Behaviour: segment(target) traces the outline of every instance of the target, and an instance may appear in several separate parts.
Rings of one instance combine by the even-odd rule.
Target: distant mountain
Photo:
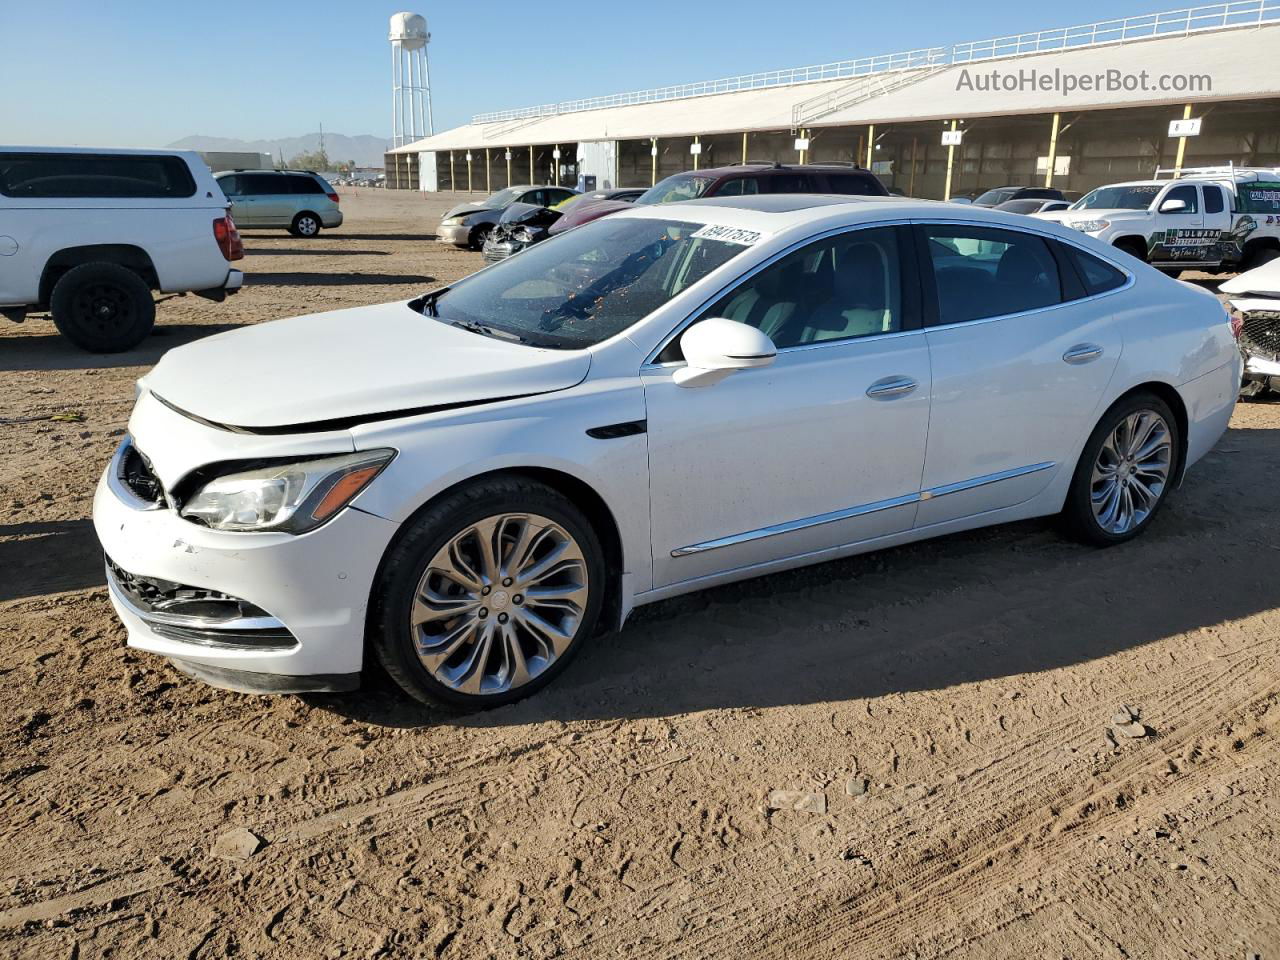
[[[278,160],[282,153],[285,163],[298,154],[319,150],[321,135],[317,132],[295,137],[266,140],[254,140],[196,135],[185,137],[166,146],[170,148],[203,151],[256,152],[267,153]],[[381,166],[390,143],[388,139],[370,135],[349,136],[326,132],[324,136],[324,144],[327,155],[334,163],[353,161],[360,166]]]

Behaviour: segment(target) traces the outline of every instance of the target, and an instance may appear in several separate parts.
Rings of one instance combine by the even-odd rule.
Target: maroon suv
[[[784,165],[776,163],[749,163],[675,174],[659,182],[635,200],[634,205],[654,204],[710,197],[786,193],[808,193],[871,196],[889,196],[888,192],[879,179],[867,170],[850,165],[835,164]],[[629,209],[634,204],[609,200],[580,202],[570,207],[548,232],[555,234],[621,210]]]

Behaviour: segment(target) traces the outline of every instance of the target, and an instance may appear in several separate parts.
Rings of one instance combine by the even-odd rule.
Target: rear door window
[[[1094,295],[1118,288],[1125,283],[1126,275],[1118,269],[1094,256],[1068,244],[1060,243],[1060,248],[1064,249],[1075,264],[1088,293]]]
[[[1214,214],[1224,212],[1225,205],[1221,186],[1207,185],[1202,189],[1204,190],[1205,212],[1209,214]]]
[[[227,197],[237,196],[242,192],[240,186],[238,176],[227,176],[218,179],[219,185]]]
[[[827,192],[835,194],[866,196],[882,196],[884,193],[883,189],[878,189],[879,183],[872,183],[868,177],[850,174],[828,174],[826,178],[827,182]]]
[[[322,194],[326,192],[314,177],[303,175],[291,175],[287,178],[289,182],[289,193],[302,195],[307,194]]]
[[[928,259],[933,268],[940,324],[957,323],[1017,313],[1045,307],[1062,302],[1062,288],[1056,262],[1046,242],[1040,237],[1015,231],[964,225],[927,224],[923,226]]]
[[[0,194],[16,198],[183,198],[195,195],[196,185],[186,161],[176,156],[132,154],[51,153],[0,153]]]
[[[806,174],[792,173],[782,173],[768,176],[764,179],[768,186],[768,192],[776,194],[811,193],[813,189],[810,177]]]
[[[289,192],[289,187],[284,176],[272,174],[241,174],[240,178],[241,192],[246,195],[260,196],[267,195],[281,195]]]

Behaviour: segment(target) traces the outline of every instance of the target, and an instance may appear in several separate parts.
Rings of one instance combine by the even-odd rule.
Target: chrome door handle
[[[1062,358],[1066,363],[1076,365],[1087,363],[1099,358],[1104,352],[1100,345],[1086,343],[1073,346],[1064,353]]]
[[[905,377],[892,377],[876,381],[866,391],[866,396],[875,399],[888,399],[909,394],[917,388],[918,384],[915,380]]]

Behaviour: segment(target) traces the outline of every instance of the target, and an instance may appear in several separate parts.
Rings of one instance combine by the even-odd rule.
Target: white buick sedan
[[[420,299],[289,319],[221,334],[171,351],[141,382],[128,434],[104,474],[93,507],[114,603],[134,647],[168,657],[182,670],[219,686],[250,691],[327,691],[353,688],[373,657],[415,698],[469,708],[507,703],[550,682],[595,632],[620,628],[633,607],[712,585],[991,524],[1057,514],[1075,537],[1099,547],[1124,542],[1149,527],[1164,501],[1225,430],[1240,380],[1240,357],[1220,303],[1076,231],[1010,214],[924,201],[784,195],[638,207],[575,229]]]

